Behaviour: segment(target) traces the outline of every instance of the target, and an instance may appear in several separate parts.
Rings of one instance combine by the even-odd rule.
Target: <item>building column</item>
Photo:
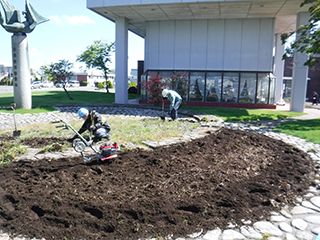
[[[292,83],[291,100],[290,105],[290,109],[291,111],[300,112],[304,112],[305,101],[306,97],[307,77],[308,71],[308,67],[304,66],[304,64],[308,59],[308,55],[304,53],[301,53],[296,51],[294,54],[293,62]],[[308,24],[308,19],[309,21],[310,16],[308,12],[300,12],[297,16],[297,22],[296,29],[298,29],[301,25],[305,25]],[[298,40],[299,36],[297,33],[296,40],[297,38]]]
[[[116,81],[115,88],[115,103],[124,104],[128,103],[128,22],[126,18],[117,18],[115,22],[116,24],[116,29],[115,44],[116,48],[115,61],[116,78],[115,83]]]
[[[276,85],[276,89],[275,102],[280,105],[282,105],[284,102],[282,98],[283,92],[283,85],[284,65],[284,60],[282,60],[282,57],[284,53],[285,47],[281,40],[281,33],[277,33],[275,36],[275,44],[276,48],[274,62],[274,76],[275,74],[277,80]]]

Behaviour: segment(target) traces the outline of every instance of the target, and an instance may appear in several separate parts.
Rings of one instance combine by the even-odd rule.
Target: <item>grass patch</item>
[[[133,143],[143,148],[148,148],[141,142],[146,140],[155,141],[159,141],[178,136],[185,132],[191,131],[199,126],[198,124],[186,122],[174,121],[163,121],[159,119],[137,119],[131,118],[118,120],[120,119],[117,117],[109,117],[101,115],[107,119],[111,126],[110,137],[111,135],[111,141],[123,144]],[[55,126],[60,124],[42,123],[44,124],[32,124],[19,128],[21,131],[20,139],[45,138],[65,138],[66,140],[72,138],[75,134],[72,130],[63,130],[55,128]],[[66,141],[66,144],[61,145],[59,144],[52,144],[45,147],[40,150],[41,153],[56,151],[65,151],[70,144]],[[83,120],[73,120],[68,123],[77,130],[79,130],[83,124]],[[0,136],[3,134],[12,134],[12,130],[0,130]],[[89,137],[89,133],[87,130],[82,136],[88,139]],[[12,146],[6,146],[2,152],[6,152]],[[10,161],[10,158],[6,157],[5,156],[6,162]]]
[[[12,159],[16,158],[15,157],[25,153],[27,150],[28,149],[24,146],[21,146],[16,143],[11,143],[7,142],[5,143],[1,143],[0,146],[0,165],[5,165],[10,163]]]
[[[201,113],[210,114],[223,119],[223,120],[228,122],[233,121],[251,121],[255,120],[274,119],[274,120],[279,119],[283,119],[298,116],[305,115],[306,113],[295,112],[289,111],[283,111],[263,109],[247,109],[225,108],[219,108],[197,107],[185,107],[184,105],[183,109],[185,109],[195,111]]]
[[[275,131],[298,137],[317,144],[320,144],[320,118],[316,119],[306,120],[301,120],[286,122],[280,124],[273,130]]]
[[[159,119],[137,119],[131,118],[118,120],[120,119],[116,117],[109,117],[101,115],[105,117],[111,126],[111,133],[110,131],[111,141],[119,143],[124,144],[132,143],[144,148],[142,141],[161,141],[169,138],[176,137],[180,135],[185,132],[191,131],[199,126],[198,124],[186,122],[174,121],[163,121]],[[80,129],[81,125],[83,124],[83,120],[76,120],[70,123],[76,130]],[[83,134],[84,137],[88,137],[88,131]],[[70,129],[69,133],[73,136],[74,134]]]
[[[54,152],[62,152],[68,149],[68,146],[65,144],[62,145],[58,143],[54,143],[54,144],[49,145],[42,148],[39,152],[39,153]]]
[[[115,93],[96,92],[88,91],[68,91],[69,95],[74,99],[70,100],[65,92],[66,91],[38,91],[32,92],[32,106],[43,106],[59,104],[110,104],[115,102]],[[2,93],[0,100],[0,107],[6,107],[11,105],[14,101],[14,97],[13,93]],[[128,99],[132,99],[141,97],[137,94],[128,94]]]
[[[61,125],[60,124],[42,123],[41,124],[37,123],[38,124],[31,124],[19,127],[19,130],[21,130],[21,136],[19,136],[20,139],[24,139],[41,138],[60,138],[60,137],[64,138],[68,138],[72,136],[75,134],[72,135],[72,131],[59,131],[62,129],[58,129],[54,127],[57,125]],[[0,134],[6,134],[11,135],[13,130],[12,129],[8,130],[4,129],[0,129]],[[73,123],[76,121],[72,121],[69,123]]]
[[[136,119],[124,119],[120,121],[116,118],[110,118],[108,121],[112,127],[111,134],[113,140],[120,143],[132,143],[142,145],[142,141],[147,141],[145,140],[154,141],[161,141],[169,138],[176,137],[184,132],[191,131],[197,127],[198,127],[198,124],[193,124],[188,122],[170,121],[163,121],[159,119],[142,119],[144,120]]]

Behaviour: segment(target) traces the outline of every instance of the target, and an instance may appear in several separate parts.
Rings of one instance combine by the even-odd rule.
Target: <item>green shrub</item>
[[[87,86],[88,82],[86,81],[80,81],[80,86]]]
[[[129,88],[128,91],[129,94],[137,94],[137,88],[132,86],[132,87]]]
[[[101,89],[105,88],[104,83],[100,82],[97,84],[97,86],[100,90]]]
[[[108,88],[113,88],[113,85],[111,81],[109,80],[108,79],[107,84]]]
[[[137,86],[136,82],[130,82],[129,88],[130,88],[132,87],[137,88]]]

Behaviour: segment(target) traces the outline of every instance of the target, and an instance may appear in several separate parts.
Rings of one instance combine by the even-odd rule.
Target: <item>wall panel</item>
[[[159,67],[159,49],[160,31],[159,22],[150,22],[149,21],[147,30],[148,29],[147,33],[148,35],[146,39],[147,41],[146,58],[144,59],[147,59],[146,64],[147,69],[158,69]]]
[[[260,20],[258,19],[243,19],[242,21],[243,23],[242,25],[241,52],[240,69],[244,71],[248,70],[250,71],[254,70],[256,71],[258,67],[258,61],[259,43],[259,39],[260,35],[259,32],[260,24]]]
[[[208,38],[207,47],[208,51],[207,58],[207,64],[206,69],[216,70],[220,70],[223,69],[224,49],[224,36],[225,20],[209,20],[208,23]]]
[[[191,55],[190,57],[191,49],[191,21],[176,21],[175,28],[175,48],[174,46],[175,51],[174,68],[177,69],[190,69],[190,65]]]
[[[274,39],[274,19],[222,19],[217,20],[198,20],[160,21],[148,22],[147,29],[145,56],[145,65],[146,69],[206,70],[227,71],[272,71],[272,59]]]
[[[275,22],[274,19],[261,19],[260,22],[260,36],[259,41],[260,39],[259,46],[259,52],[258,57],[259,55],[258,62],[258,69],[264,71],[272,71],[273,57],[274,37],[274,26]]]
[[[194,20],[192,21],[191,34],[191,63],[190,65],[191,69],[204,70],[206,69],[207,63],[206,65],[207,55],[207,38],[208,34],[207,33],[208,29],[207,20]]]
[[[242,21],[238,19],[228,19],[226,20],[225,31],[225,37],[224,54],[223,69],[226,70],[238,70],[240,69],[241,51],[241,41],[242,25]]]
[[[174,50],[175,22],[173,21],[161,21],[160,24],[159,45],[159,68],[162,69],[173,69],[174,67]]]

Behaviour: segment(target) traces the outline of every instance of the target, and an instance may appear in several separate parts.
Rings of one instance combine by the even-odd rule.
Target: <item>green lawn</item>
[[[246,109],[224,108],[219,108],[197,107],[185,107],[184,105],[183,109],[191,110],[200,112],[217,116],[228,122],[233,121],[250,121],[254,120],[273,119],[285,119],[285,118],[298,116],[305,115],[305,113],[294,112],[290,111],[283,111],[264,109]]]
[[[287,122],[282,123],[275,128],[274,131],[276,131],[284,133],[288,135],[292,135],[306,140],[310,142],[313,142],[317,144],[320,144],[320,118],[317,119],[293,121]]]
[[[113,93],[100,92],[82,91],[68,91],[73,100],[69,99],[65,91],[36,91],[32,93],[32,105],[38,107],[43,107],[44,111],[48,111],[45,109],[50,109],[48,110],[53,111],[49,108],[43,106],[49,106],[57,104],[110,104],[115,102],[115,94]],[[0,107],[6,107],[11,105],[14,101],[13,93],[2,93],[0,99]],[[129,99],[132,99],[140,97],[140,95],[134,94],[128,94]],[[19,109],[17,109],[17,113],[25,113]]]

